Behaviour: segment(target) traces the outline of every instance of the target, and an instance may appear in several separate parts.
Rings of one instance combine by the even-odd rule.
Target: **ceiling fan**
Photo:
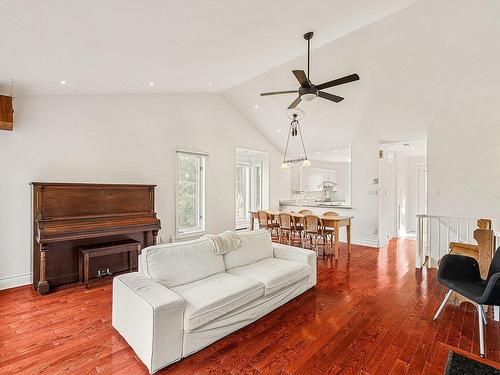
[[[343,100],[345,98],[325,92],[320,90],[359,80],[360,78],[358,74],[353,74],[329,81],[315,86],[309,79],[310,47],[310,41],[313,36],[313,32],[309,32],[304,35],[304,39],[307,40],[307,77],[303,70],[292,70],[293,73],[300,84],[299,90],[292,90],[260,93],[261,96],[265,96],[285,94],[298,93],[299,95],[290,105],[287,109],[294,109],[302,100],[307,101],[313,101],[317,96],[337,103]]]

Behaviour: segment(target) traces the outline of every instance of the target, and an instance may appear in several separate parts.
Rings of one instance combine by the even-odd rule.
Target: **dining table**
[[[334,234],[333,248],[335,259],[338,259],[339,253],[339,240],[340,228],[345,227],[346,229],[346,236],[348,253],[350,254],[352,249],[351,244],[351,224],[352,216],[328,215],[315,215],[318,216],[324,226],[333,230]],[[303,224],[303,220],[306,215],[297,212],[279,211],[265,211],[276,221],[278,220],[279,214],[284,213],[290,214],[296,223]],[[250,230],[254,230],[254,223],[255,219],[259,220],[257,211],[250,211]]]

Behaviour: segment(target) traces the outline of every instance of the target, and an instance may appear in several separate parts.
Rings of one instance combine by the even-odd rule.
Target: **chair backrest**
[[[302,209],[304,210],[300,210],[299,213],[305,215],[312,215],[312,211],[307,209]]]
[[[258,216],[259,226],[262,227],[267,227],[269,223],[268,218],[268,213],[265,211],[262,210],[258,211]]]
[[[306,232],[313,233],[319,233],[320,219],[318,216],[314,215],[305,215],[304,218],[304,229]]]
[[[279,224],[281,229],[291,229],[291,215],[288,213],[280,213],[279,216]]]
[[[338,213],[331,211],[327,212],[326,212],[322,215],[327,216],[338,216]]]
[[[489,297],[482,303],[486,305],[496,306],[500,306],[500,280],[498,277],[493,285],[493,288],[489,290]],[[495,273],[500,273],[500,248],[498,248],[495,253],[492,260],[489,270],[487,280],[486,279],[487,286],[490,286],[490,280]]]
[[[487,281],[488,282],[491,277],[496,273],[499,273],[500,271],[500,246],[496,251],[494,256],[492,260],[490,265],[488,274]]]

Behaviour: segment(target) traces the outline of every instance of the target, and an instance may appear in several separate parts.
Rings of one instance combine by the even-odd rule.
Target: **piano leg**
[[[46,279],[46,256],[47,250],[48,248],[46,244],[40,244],[40,274],[39,281],[37,286],[37,290],[39,294],[46,295],[49,291],[49,284],[47,280]]]
[[[153,239],[153,245],[156,245],[157,244],[157,240],[158,230],[154,230],[152,231]]]

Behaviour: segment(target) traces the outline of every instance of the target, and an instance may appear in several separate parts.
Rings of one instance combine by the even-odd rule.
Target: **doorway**
[[[393,237],[414,239],[416,237],[417,215],[426,213],[427,207],[427,177],[426,140],[416,140],[412,141],[380,144],[379,179],[380,188],[379,201],[379,242],[382,247]]]

